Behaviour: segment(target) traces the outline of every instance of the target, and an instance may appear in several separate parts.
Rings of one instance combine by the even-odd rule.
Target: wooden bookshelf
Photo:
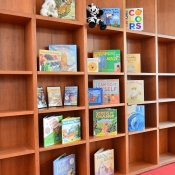
[[[68,155],[72,153],[76,153],[76,161],[77,175],[90,175],[94,174],[94,154],[99,148],[104,147],[104,149],[114,149],[115,158],[115,175],[122,175],[137,174],[170,163],[175,162],[175,143],[174,139],[175,129],[175,117],[174,113],[175,103],[175,90],[172,88],[175,83],[175,53],[174,8],[175,2],[171,0],[164,1],[160,0],[111,0],[107,2],[103,0],[95,0],[92,2],[100,7],[118,7],[121,11],[121,28],[107,27],[106,31],[102,31],[97,27],[91,30],[86,22],[86,5],[91,4],[91,0],[76,0],[76,20],[67,20],[41,16],[39,12],[44,1],[42,0],[13,0],[5,2],[0,1],[0,55],[1,59],[0,68],[0,154],[0,174],[7,175],[49,175],[53,174],[52,161],[65,151]],[[53,114],[63,115],[63,117],[72,116],[80,116],[82,127],[82,140],[69,144],[60,144],[44,148],[43,145],[43,136],[42,119],[47,115]],[[76,44],[78,49],[78,72],[45,72],[39,71],[37,62],[39,49],[48,49],[48,44]],[[145,101],[141,104],[145,104],[145,119],[146,127],[145,131],[128,133],[127,120],[127,105],[132,105],[127,103],[126,98],[126,84],[127,80],[144,80],[145,84]],[[79,86],[79,104],[75,107],[63,107],[40,109],[37,108],[37,86],[42,86],[46,96],[46,86],[60,86],[63,94],[64,86],[75,85]],[[88,106],[87,95],[88,87],[92,87],[92,83],[93,79],[110,79],[113,78],[119,79],[120,87],[120,104]],[[91,57],[94,49],[121,49],[121,73],[88,73],[86,66],[87,57]],[[116,136],[104,137],[94,137],[92,129],[93,119],[92,121],[93,110],[101,108],[115,108],[118,112],[118,133]],[[125,24],[125,8],[133,8],[141,6],[144,10],[144,31],[135,31],[127,30]],[[141,53],[141,73],[127,73],[126,66],[126,55],[132,53]]]

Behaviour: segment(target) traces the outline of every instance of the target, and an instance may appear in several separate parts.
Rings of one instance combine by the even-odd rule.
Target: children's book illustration
[[[103,12],[102,19],[107,26],[120,27],[120,8],[102,8]]]
[[[63,116],[51,116],[49,117],[44,117],[43,120],[43,125],[44,141],[44,147],[45,147],[59,143],[61,143],[62,137],[61,130],[62,132],[61,122],[63,118]]]
[[[141,65],[140,54],[127,54],[127,72],[130,73],[140,73],[141,71]]]
[[[116,104],[120,103],[119,83],[119,79],[100,79],[96,80],[93,80],[93,88],[102,88],[103,90],[103,104]]]
[[[63,154],[53,161],[53,175],[76,175],[76,168],[75,163],[76,165],[75,160],[75,154],[72,154],[68,156],[67,157],[65,153]]]
[[[117,133],[117,109],[107,109],[109,108],[105,109],[93,110],[93,126],[94,136],[103,136],[116,135]]]
[[[145,129],[145,109],[144,105],[131,105],[133,106],[128,106],[128,130],[129,132],[134,131],[141,131]]]
[[[62,120],[62,142],[63,144],[72,142],[76,141],[81,140],[81,126],[80,117],[68,117]]]
[[[105,152],[103,148],[101,148],[101,149],[97,151],[94,155],[94,163],[95,175],[113,175],[114,173],[114,149],[105,150]]]
[[[87,68],[88,72],[98,72],[99,70],[99,58],[87,58]]]
[[[77,72],[77,46],[75,45],[69,45],[64,44],[64,45],[57,44],[55,45],[49,45],[49,50],[55,51],[59,53],[60,54],[59,61],[60,65],[60,69],[58,69],[58,71],[73,72]]]
[[[65,86],[64,104],[66,107],[66,105],[70,106],[73,105],[74,106],[75,104],[75,107],[78,103],[78,86]]]
[[[103,89],[101,88],[88,88],[88,97],[89,105],[99,105],[103,104]]]
[[[47,104],[45,98],[43,87],[37,87],[37,96],[38,110],[39,108],[43,108],[47,107]]]

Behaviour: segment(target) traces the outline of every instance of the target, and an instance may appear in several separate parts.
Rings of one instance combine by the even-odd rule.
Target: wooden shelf
[[[158,102],[160,103],[165,102],[174,102],[175,100],[175,98],[159,98]]]
[[[0,75],[31,75],[34,73],[31,71],[0,71]]]
[[[167,152],[168,153],[164,153],[159,155],[160,157],[160,162],[159,160],[160,166],[161,166],[171,163],[173,163],[175,160],[175,154],[174,154]]]
[[[40,75],[46,75],[44,76],[48,75],[46,76],[60,75],[70,75],[68,76],[77,75],[83,75],[86,73],[82,72],[50,72],[38,71],[37,74]]]
[[[159,124],[159,128],[162,129],[166,128],[175,127],[175,120],[174,122],[172,121],[167,121],[163,122],[160,122]]]
[[[146,126],[145,129],[146,130],[140,131],[128,132],[128,135],[132,135],[136,134],[141,133],[152,131],[154,131],[158,129],[156,128]]]
[[[30,115],[34,114],[34,111],[26,110],[19,110],[15,111],[0,111],[0,117],[4,117],[15,116],[26,115]]]
[[[126,103],[129,105],[144,104],[150,104],[158,102],[155,100],[156,101],[152,100],[154,101],[147,101],[134,103]]]
[[[13,146],[15,147],[4,148],[0,148],[0,159],[2,159],[18,156],[25,155],[35,153],[35,150],[28,146]]]
[[[107,75],[111,76],[109,75],[116,75],[114,76],[118,75],[116,76],[120,75],[124,75],[124,72],[119,73],[107,72],[95,72],[97,73],[93,72],[88,72],[88,74],[89,76],[94,75],[101,75],[102,76]]]
[[[126,105],[123,103],[118,103],[120,104],[107,104],[97,105],[89,106],[89,109],[93,109],[102,108],[117,107]]]

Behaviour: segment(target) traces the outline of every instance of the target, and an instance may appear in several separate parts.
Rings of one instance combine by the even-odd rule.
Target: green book
[[[93,128],[94,136],[103,136],[116,135],[117,133],[117,109],[106,108],[106,109],[93,110]]]
[[[62,114],[61,116],[51,116],[49,117],[47,116],[43,118],[43,126],[44,142],[44,147],[50,146],[58,143],[61,143],[62,139],[62,135],[61,133],[62,129],[61,122],[63,118]]]
[[[93,57],[95,58],[99,58],[99,72],[121,72],[121,61],[120,50],[94,50],[93,53]]]

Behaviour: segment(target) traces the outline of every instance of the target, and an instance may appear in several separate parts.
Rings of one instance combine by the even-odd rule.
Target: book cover
[[[127,29],[134,30],[143,30],[143,8],[129,8],[127,9],[126,10],[126,25]]]
[[[64,103],[65,107],[66,105],[71,106],[77,106],[78,102],[78,86],[65,86],[64,99]]]
[[[93,57],[98,58],[99,58],[99,72],[121,72],[121,65],[120,50],[94,50],[93,53]]]
[[[61,143],[62,137],[61,130],[62,132],[61,122],[63,118],[62,114],[61,116],[51,116],[49,117],[47,116],[43,118],[43,131],[44,137],[43,135],[44,139],[43,139],[44,141],[44,147],[50,146],[58,143]]]
[[[127,72],[130,73],[140,73],[141,71],[141,63],[140,54],[127,54]]]
[[[104,21],[104,25],[105,24],[108,26],[118,27],[119,29],[120,25],[120,8],[102,8],[103,12],[102,19]]]
[[[89,105],[99,105],[103,104],[103,89],[101,88],[88,88],[88,99]]]
[[[38,109],[47,107],[47,104],[45,98],[43,87],[37,87],[37,99]]]
[[[77,72],[77,47],[76,45],[68,44],[54,44],[56,45],[50,44],[49,46],[49,50],[55,51],[59,52],[60,56],[60,71],[71,72]]]
[[[55,0],[57,10],[58,14],[58,18],[67,19],[75,19],[75,7],[76,3],[75,5],[75,0]]]
[[[76,165],[75,160],[75,154],[72,154],[68,156],[65,155],[65,153],[63,154],[53,161],[53,175],[76,175],[76,168],[75,163]]]
[[[116,135],[117,133],[117,109],[113,109],[107,108],[105,109],[93,110],[93,128],[94,136],[103,136]]]
[[[99,59],[97,58],[87,58],[87,68],[88,72],[98,72],[99,70]]]
[[[102,88],[103,90],[103,104],[116,104],[120,103],[120,99],[119,84],[119,79],[96,79],[98,80],[93,80],[93,88]]]
[[[145,130],[145,106],[143,105],[131,105],[133,106],[129,106],[127,107],[128,115],[128,130],[129,132],[134,131],[140,131]]]
[[[80,117],[68,117],[62,120],[62,142],[63,144],[70,143],[76,141],[81,140],[81,126]]]
[[[57,71],[61,71],[61,52],[58,51],[46,50],[39,49],[39,71],[50,71],[52,72]]]
[[[61,93],[61,89],[58,85],[58,87],[47,87],[48,99],[48,106],[51,107],[62,106],[62,100]]]
[[[144,80],[127,80],[127,102],[129,103],[140,102],[144,102]]]
[[[104,149],[101,149],[95,153],[94,156],[94,167],[95,175],[113,175],[114,173],[114,149],[105,150],[104,152]]]

